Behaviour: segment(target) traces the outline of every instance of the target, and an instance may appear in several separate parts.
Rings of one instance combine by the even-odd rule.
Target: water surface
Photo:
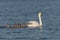
[[[19,23],[26,22],[26,24],[29,20],[33,20],[38,21],[38,16],[37,16],[39,12],[42,12],[43,14],[42,18],[43,24],[43,29],[41,30],[38,28],[33,29],[35,28],[0,28],[0,39],[3,40],[60,40],[60,21],[59,23],[60,19],[60,0],[0,0],[0,23],[1,27],[3,24],[4,26],[8,23],[12,25],[13,24],[14,24],[16,20],[18,24]]]

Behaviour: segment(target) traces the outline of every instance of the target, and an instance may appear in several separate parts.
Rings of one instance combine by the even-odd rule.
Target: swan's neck
[[[41,30],[42,28],[42,24],[41,15],[39,15],[39,23]]]

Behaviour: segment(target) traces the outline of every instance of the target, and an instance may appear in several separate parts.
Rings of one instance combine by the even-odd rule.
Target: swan
[[[42,23],[41,16],[42,18],[42,13],[40,13],[42,12],[38,13],[39,22],[35,21],[29,21],[27,26],[31,28],[41,27],[39,28],[42,29]]]
[[[42,12],[38,13],[39,22],[35,21],[29,21],[27,25],[25,24],[27,23],[24,23],[20,25],[21,24],[16,24],[12,26],[8,25],[7,24],[7,28],[25,28],[26,27],[33,28],[40,27],[38,28],[42,29],[42,19],[41,21],[42,17],[42,13],[40,13]]]

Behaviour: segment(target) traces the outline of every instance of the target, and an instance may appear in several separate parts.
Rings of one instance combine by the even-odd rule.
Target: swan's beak
[[[41,13],[41,16],[43,16],[43,13]]]
[[[41,12],[37,15],[42,16],[43,16],[43,12],[42,14]]]

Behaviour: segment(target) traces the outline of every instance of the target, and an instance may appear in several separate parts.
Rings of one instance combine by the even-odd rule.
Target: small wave
[[[34,39],[36,38],[26,37],[17,37],[15,38],[13,39]]]
[[[42,39],[49,39],[47,38],[39,38]]]

